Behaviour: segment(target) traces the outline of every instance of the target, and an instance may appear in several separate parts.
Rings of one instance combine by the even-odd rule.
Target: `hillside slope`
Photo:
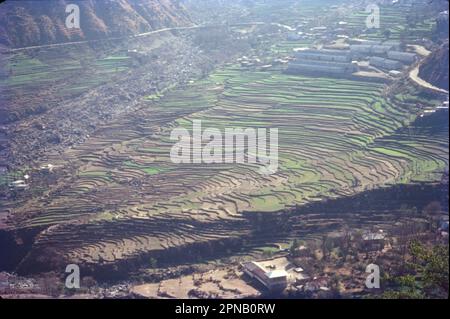
[[[440,88],[448,90],[449,88],[449,46],[448,42],[438,50],[431,54],[420,68],[419,77],[432,84]]]
[[[104,0],[100,1],[90,0],[85,1],[77,0],[43,0],[41,1],[7,1],[0,5],[0,45],[19,47],[99,38],[107,36],[117,36],[145,32],[166,27],[190,25],[190,19],[185,9],[178,0]],[[80,29],[66,29],[65,20],[68,15],[65,11],[67,4],[79,4],[80,12]]]

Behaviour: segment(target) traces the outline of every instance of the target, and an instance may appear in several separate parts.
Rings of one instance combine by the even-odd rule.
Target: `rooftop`
[[[268,278],[272,279],[279,278],[287,277],[288,275],[286,271],[282,270],[275,270],[266,274]]]
[[[363,240],[367,241],[376,240],[381,240],[385,239],[386,235],[383,233],[368,233],[363,235]]]

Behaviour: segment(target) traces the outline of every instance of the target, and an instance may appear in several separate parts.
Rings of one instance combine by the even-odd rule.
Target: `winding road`
[[[449,91],[439,88],[426,81],[419,77],[420,65],[418,65],[411,71],[410,71],[409,75],[410,79],[420,86],[427,89],[440,93],[449,94]]]
[[[67,46],[81,44],[93,43],[103,41],[118,40],[138,38],[149,36],[166,32],[175,31],[179,31],[195,29],[224,27],[229,26],[229,27],[234,26],[261,25],[264,25],[268,23],[262,22],[249,22],[247,23],[232,24],[228,25],[227,24],[213,25],[195,25],[183,27],[179,27],[165,28],[133,35],[129,35],[117,37],[110,37],[99,39],[86,40],[60,43],[35,46],[21,47],[22,48],[5,49],[6,53],[18,52],[28,50],[49,48]],[[285,28],[289,27],[281,24],[275,23],[271,23],[271,25],[276,25]]]
[[[7,53],[28,50],[49,48],[67,46],[80,44],[93,43],[102,41],[115,40],[130,39],[144,37],[161,33],[173,31],[179,31],[184,30],[204,28],[209,26],[196,25],[192,25],[194,26],[182,27],[164,28],[148,32],[140,33],[141,34],[123,36],[117,37],[111,37],[99,39],[87,40],[68,42],[59,43],[25,47],[10,49],[5,50]]]

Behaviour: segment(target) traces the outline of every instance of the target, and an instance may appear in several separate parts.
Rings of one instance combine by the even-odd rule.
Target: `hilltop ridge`
[[[191,20],[184,6],[178,0],[138,0],[134,1],[124,0],[85,1],[75,0],[69,2],[65,0],[52,1],[48,0],[38,1],[7,1],[0,5],[0,45],[11,47],[22,47],[73,41],[96,39],[111,36],[120,36],[145,32],[167,27],[173,27],[190,25]],[[66,29],[65,20],[68,15],[65,11],[66,7],[69,3],[78,5],[80,9],[80,29]]]

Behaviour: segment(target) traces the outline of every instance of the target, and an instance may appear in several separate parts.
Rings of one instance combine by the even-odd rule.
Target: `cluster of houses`
[[[13,191],[21,191],[29,189],[29,184],[31,177],[30,175],[26,174],[24,175],[20,179],[16,179],[9,182],[8,185],[9,189]],[[39,169],[39,172],[43,174],[50,174],[54,172],[55,166],[52,164],[44,164],[46,165],[42,165]],[[8,178],[15,177],[13,176],[8,176]],[[7,172],[6,170],[5,173]]]
[[[351,44],[348,49],[337,50],[327,49],[299,49],[295,54],[295,60],[289,64],[287,72],[291,74],[315,74],[339,77],[343,77],[352,75],[360,70],[359,61],[368,61],[369,66],[378,71],[388,72],[391,75],[397,75],[403,68],[416,62],[417,57],[415,53],[403,52],[400,47],[400,43],[392,41],[380,42],[368,41],[363,44]]]
[[[0,294],[12,291],[21,291],[19,292],[27,291],[31,293],[35,289],[39,288],[39,286],[36,281],[37,280],[32,279],[19,277],[15,275],[5,272],[0,272]]]
[[[270,260],[258,262],[254,261],[250,262],[242,263],[241,266],[245,274],[267,292],[272,293],[279,293],[285,290],[289,287],[301,292],[308,293],[322,291],[329,291],[329,280],[325,277],[311,277],[305,273],[303,269],[290,264],[288,266],[279,268],[266,266],[264,264],[270,263]]]
[[[261,64],[262,62],[260,58],[255,56],[251,57],[244,56],[242,57],[237,59],[237,62],[243,67],[248,67],[257,66]]]
[[[378,42],[376,41],[366,41],[362,44],[356,44],[350,45],[350,49],[353,59],[368,59],[371,65],[388,71],[393,70],[401,70],[406,65],[410,65],[416,62],[417,57],[415,53],[405,52],[401,50],[401,46],[399,42],[393,41]]]
[[[252,280],[265,290],[274,293],[280,292],[290,287],[302,292],[329,291],[329,284],[325,277],[318,277],[314,274],[308,274],[303,268],[296,265],[290,261],[293,257],[292,253],[289,257],[281,257],[264,260],[247,262],[241,263],[241,268],[251,281]],[[367,231],[362,236],[362,241],[361,252],[368,253],[379,252],[386,248],[388,241],[385,231],[380,230],[375,232]],[[308,257],[311,253],[309,249],[305,246],[301,246],[296,249],[295,258],[302,257]],[[334,233],[332,238],[339,239],[342,234]]]
[[[372,73],[372,78],[381,78],[389,80],[400,75],[404,68],[413,64],[417,61],[416,53],[405,51],[399,41],[389,40],[372,41],[354,38],[357,31],[346,21],[337,21],[333,27],[317,26],[300,23],[295,30],[288,33],[286,41],[309,41],[317,44],[317,48],[300,48],[295,54],[295,59],[288,64],[287,73],[339,77],[358,77],[362,76],[371,77],[368,73]],[[377,72],[380,76],[374,76]]]
[[[271,61],[270,62],[261,60],[259,57],[255,56],[250,57],[244,56],[241,57],[237,59],[237,61],[241,66],[241,67],[248,68],[253,68],[257,67],[262,71],[270,69],[274,66],[280,65],[284,65],[288,64],[292,59],[293,61],[292,57],[287,56],[282,58],[277,58]]]
[[[304,74],[314,74],[318,73],[322,74],[339,76],[340,75],[351,74],[358,71],[358,65],[352,62],[350,51],[336,50],[324,50],[306,49],[304,50],[298,50],[295,54],[295,60],[289,64],[287,72],[291,74],[301,73]]]
[[[311,258],[312,252],[305,246],[299,246],[295,251],[289,250],[290,254],[283,257],[277,257],[269,259],[256,261],[252,261],[241,263],[241,267],[245,275],[264,291],[271,293],[279,293],[286,290],[297,291],[303,293],[308,293],[325,292],[330,291],[330,279],[327,275],[323,276],[306,271],[298,264]],[[362,234],[360,243],[358,244],[360,253],[371,254],[376,254],[383,251],[389,247],[389,238],[384,230],[379,230],[373,231],[366,231]],[[448,240],[449,227],[448,214],[443,214],[438,221],[438,230],[439,235]],[[343,233],[337,232],[329,234],[331,239],[337,242],[346,235]]]

